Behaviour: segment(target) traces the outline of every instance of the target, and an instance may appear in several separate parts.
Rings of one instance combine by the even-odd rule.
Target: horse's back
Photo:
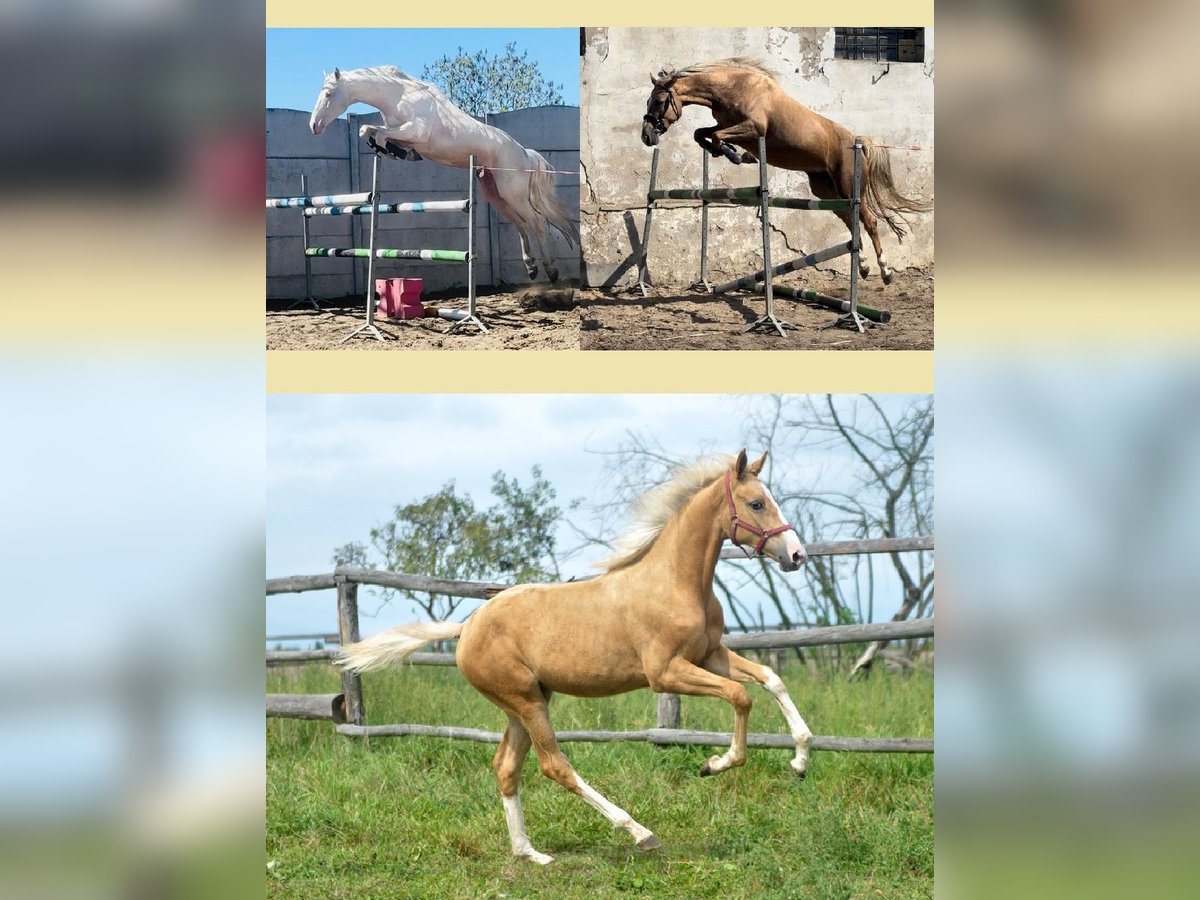
[[[526,585],[513,587],[496,596],[471,617],[458,642],[457,661],[466,678],[486,693],[496,678],[523,678],[531,674],[538,684],[552,691],[581,696],[605,696],[645,686],[646,680],[629,634],[625,633],[624,620],[600,600],[596,581],[549,585]]]

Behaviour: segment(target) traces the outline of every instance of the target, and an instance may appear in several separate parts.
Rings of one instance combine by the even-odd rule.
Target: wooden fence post
[[[357,584],[342,580],[337,586],[338,616],[338,627],[341,646],[345,647],[360,640],[357,598]],[[361,678],[357,673],[343,670],[341,674],[342,692],[345,697],[345,715],[347,723],[355,725],[365,725],[365,710],[362,691]]]
[[[657,725],[660,728],[677,729],[681,728],[681,711],[679,695],[667,693],[658,694]]]

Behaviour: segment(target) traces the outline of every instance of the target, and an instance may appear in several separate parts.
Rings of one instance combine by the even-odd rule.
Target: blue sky
[[[332,549],[353,540],[366,540],[369,529],[387,519],[393,507],[429,495],[449,480],[486,506],[492,473],[501,470],[527,484],[531,466],[538,463],[557,490],[560,504],[580,496],[588,505],[610,498],[602,451],[615,449],[632,430],[657,441],[673,456],[686,457],[742,448],[746,399],[728,395],[458,395],[346,395],[268,395],[267,402],[266,573],[268,577],[331,572]],[[331,591],[268,596],[266,620],[267,634],[313,633],[336,629]],[[780,490],[810,485],[854,491],[846,476],[849,452],[843,448],[813,448],[792,459],[773,460]],[[362,602],[364,636],[416,618],[409,604],[396,603],[373,616],[379,601],[368,595]],[[882,566],[874,618],[889,618],[898,604],[895,575]],[[604,554],[596,549],[570,559],[564,567],[564,577],[593,574],[590,564]],[[908,398],[880,394],[877,398],[885,407],[896,411]],[[577,543],[565,527],[559,534],[560,546]],[[587,509],[571,516],[591,525]],[[824,540],[848,535],[822,535]]]
[[[393,64],[418,77],[425,65],[462,48],[470,54],[482,49],[497,54],[510,42],[516,42],[517,52],[528,51],[530,59],[537,61],[543,76],[561,86],[560,91],[567,105],[579,105],[579,38],[577,29],[266,29],[266,107],[310,110],[322,81],[322,71]],[[368,108],[355,104],[350,112],[366,112]]]

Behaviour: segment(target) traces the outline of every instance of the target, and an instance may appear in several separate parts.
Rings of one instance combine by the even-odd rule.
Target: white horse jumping
[[[555,196],[553,175],[546,159],[535,150],[527,149],[502,130],[480,122],[457,107],[433,84],[411,77],[394,65],[341,71],[326,75],[312,112],[309,128],[318,135],[354,102],[361,102],[381,110],[384,125],[362,125],[358,134],[379,152],[401,158],[425,158],[452,167],[467,168],[473,154],[482,195],[519,233],[524,262],[530,279],[537,278],[538,267],[530,247],[533,238],[551,283],[559,277],[547,249],[547,221],[574,247],[578,242],[577,227]]]

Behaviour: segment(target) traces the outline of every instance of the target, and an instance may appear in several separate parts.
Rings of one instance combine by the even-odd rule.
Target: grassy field
[[[640,744],[566,744],[564,750],[584,779],[652,830],[664,846],[644,854],[585,803],[543,777],[531,752],[521,786],[529,835],[535,847],[557,858],[549,867],[511,859],[501,803],[490,768],[494,746],[421,737],[362,740],[338,737],[326,722],[267,721],[267,893],[273,897],[593,897],[623,894],[668,897],[916,898],[933,896],[933,760],[930,755],[814,753],[805,781],[790,775],[786,750],[751,750],[747,766],[710,778],[697,777],[709,748],[657,748]],[[864,683],[808,674],[798,667],[781,673],[807,722],[816,734],[852,736],[933,736],[933,675],[875,676]],[[505,718],[450,668],[414,667],[364,677],[369,723],[417,722],[501,730]],[[556,727],[625,730],[653,725],[655,696],[642,691],[597,701],[557,696],[551,708]],[[329,667],[319,664],[269,672],[268,691],[336,693],[339,680]],[[716,700],[683,698],[683,727],[727,732],[732,720],[730,709]],[[768,694],[752,688],[751,731],[784,733],[783,719]]]

